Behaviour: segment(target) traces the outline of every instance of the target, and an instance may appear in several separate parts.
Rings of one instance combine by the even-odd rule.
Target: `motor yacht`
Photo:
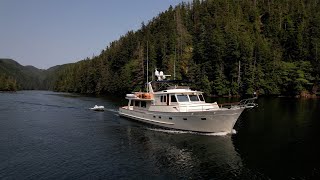
[[[165,80],[168,75],[164,75],[162,71],[159,72],[156,70],[155,74],[158,80],[147,83],[147,92],[134,92],[125,96],[128,101],[127,106],[121,107],[119,109],[119,115],[125,117],[142,122],[166,128],[189,131],[212,133],[223,132],[232,133],[234,125],[241,114],[245,109],[257,106],[254,102],[255,98],[246,99],[239,102],[219,105],[217,102],[211,103],[207,103],[204,98],[202,91],[193,90],[186,86],[179,86],[177,85],[169,86],[175,81]],[[168,85],[166,88],[156,88],[160,90],[154,90],[152,83],[157,87]]]

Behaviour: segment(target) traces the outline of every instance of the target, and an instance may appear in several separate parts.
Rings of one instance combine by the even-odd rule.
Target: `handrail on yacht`
[[[232,107],[237,106],[241,103],[239,102],[233,102],[231,103],[224,103],[218,104],[220,108],[227,107]]]
[[[256,104],[255,101],[257,98],[258,97],[254,97],[252,98],[244,99],[240,101],[239,106],[247,108],[252,108],[258,106],[257,102]]]
[[[229,103],[225,103],[219,104],[219,107],[222,108],[228,108],[237,107],[252,108],[258,106],[258,104],[253,102],[257,99],[257,97],[253,97],[253,98],[244,99],[238,102]]]
[[[185,112],[194,112],[189,110],[191,109],[192,110],[200,110],[200,109],[192,109],[196,107],[200,108],[201,106],[201,112],[202,111],[214,110],[216,108],[211,108],[213,107],[209,104],[205,105],[192,105],[188,104],[190,105],[180,105],[179,109],[178,107],[174,107],[176,110],[180,112],[181,110],[181,108],[185,108]]]

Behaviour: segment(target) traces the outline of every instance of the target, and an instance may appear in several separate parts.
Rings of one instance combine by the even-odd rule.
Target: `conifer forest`
[[[75,63],[62,66],[46,79],[46,87],[51,90],[77,93],[100,94],[122,94],[137,90],[144,90],[147,73],[147,58],[150,81],[155,68],[173,76],[175,68],[176,79],[187,80],[191,82],[191,87],[204,92],[208,95],[227,96],[239,96],[256,92],[261,95],[286,95],[290,96],[305,95],[315,95],[319,92],[320,72],[320,2],[316,0],[241,0],[195,0],[191,2],[182,3],[175,7],[170,7],[148,22],[142,22],[140,29],[128,32],[102,50],[100,54]]]

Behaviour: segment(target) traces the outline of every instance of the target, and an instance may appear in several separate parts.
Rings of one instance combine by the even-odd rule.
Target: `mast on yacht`
[[[147,93],[149,93],[149,87],[148,74],[148,40],[147,42]]]

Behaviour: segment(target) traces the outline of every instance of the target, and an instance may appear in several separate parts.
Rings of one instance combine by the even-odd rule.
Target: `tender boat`
[[[104,111],[104,106],[98,106],[96,105],[92,108],[88,108],[95,111]]]
[[[142,122],[166,128],[190,131],[210,133],[213,132],[224,132],[231,133],[233,132],[233,128],[238,118],[245,109],[257,106],[253,101],[257,98],[246,99],[236,103],[231,103],[222,105],[218,105],[217,102],[211,103],[206,103],[201,91],[192,90],[188,87],[184,86],[170,86],[164,89],[155,91],[153,89],[152,84],[156,84],[156,87],[167,85],[174,81],[164,80],[167,75],[163,75],[162,70],[159,74],[156,69],[155,75],[158,77],[158,81],[148,82],[147,88],[147,92],[136,92],[126,95],[126,99],[128,99],[128,105],[119,108],[119,115],[125,117]]]

